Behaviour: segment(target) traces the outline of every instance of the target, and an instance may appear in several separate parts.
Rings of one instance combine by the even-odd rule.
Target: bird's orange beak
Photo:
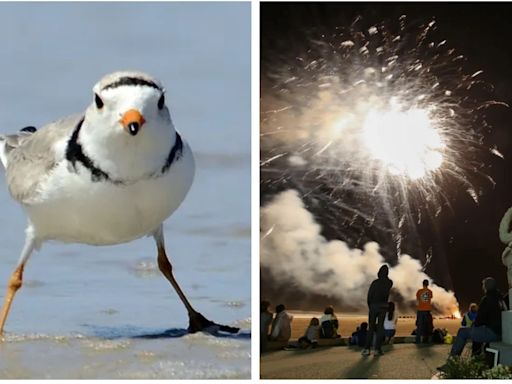
[[[135,136],[139,131],[142,126],[145,122],[145,119],[139,111],[135,109],[131,109],[124,113],[124,114],[119,121],[124,128],[132,135]]]

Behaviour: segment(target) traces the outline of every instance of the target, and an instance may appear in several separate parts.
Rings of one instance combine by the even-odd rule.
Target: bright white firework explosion
[[[417,179],[423,177],[429,172],[437,170],[443,162],[443,155],[444,143],[427,110],[416,108],[403,109],[398,105],[391,105],[387,110],[379,110],[371,109],[365,118],[362,127],[362,134],[363,142],[372,157],[381,161],[383,167],[393,174],[407,176],[412,179]]]
[[[436,26],[434,21],[418,26],[409,26],[404,15],[399,20],[396,33],[386,22],[365,29],[360,18],[347,28],[338,27],[331,35],[312,36],[300,52],[294,52],[293,58],[276,55],[271,64],[262,66],[263,72],[261,109],[262,187],[271,189],[285,181],[312,198],[328,201],[333,220],[339,221],[342,215],[346,227],[354,228],[375,225],[394,234],[399,255],[402,227],[419,223],[425,216],[436,217],[444,206],[450,206],[450,189],[463,188],[477,204],[482,187],[493,183],[482,170],[481,152],[490,150],[481,147],[482,134],[488,128],[480,110],[491,105],[499,104],[481,95],[490,93],[492,87],[480,79],[483,71],[464,72],[465,58],[443,40],[437,40],[431,35]]]
[[[339,27],[330,35],[318,34],[301,43],[301,48],[291,47],[286,54],[276,51],[271,60],[262,62],[262,88],[261,111],[262,189],[267,192],[280,191],[283,187],[296,189],[309,205],[316,204],[324,223],[331,221],[338,232],[338,238],[346,241],[349,246],[362,245],[368,240],[365,233],[368,228],[377,228],[395,243],[397,269],[411,257],[400,260],[403,231],[413,232],[421,222],[431,220],[450,204],[450,190],[464,190],[477,204],[481,186],[494,183],[483,171],[482,152],[501,156],[496,149],[487,149],[482,146],[483,133],[489,129],[481,112],[483,108],[500,103],[488,100],[493,88],[480,79],[483,71],[465,69],[466,59],[443,40],[433,36],[435,21],[417,26],[408,25],[406,17],[402,15],[396,27],[383,23],[368,27],[359,19],[347,28]],[[285,240],[284,235],[274,240],[270,239],[282,231],[271,223],[262,228],[262,264],[270,267],[278,264],[275,245]],[[273,255],[273,262],[266,265],[263,261],[264,254]],[[347,278],[343,272],[334,271],[338,278]],[[426,256],[427,262],[433,257],[430,250]],[[374,276],[366,270],[362,276]],[[325,252],[312,252],[321,256]],[[300,265],[302,259],[292,263]]]

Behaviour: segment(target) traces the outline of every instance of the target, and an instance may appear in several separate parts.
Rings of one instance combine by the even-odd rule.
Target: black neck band
[[[108,173],[97,167],[91,159],[84,153],[81,145],[78,141],[78,136],[84,120],[83,117],[79,122],[74,130],[72,135],[68,143],[66,151],[66,158],[72,165],[76,172],[76,163],[79,162],[80,163],[91,172],[91,178],[93,182],[104,180],[108,180],[112,181]]]
[[[173,162],[178,160],[181,158],[183,150],[183,143],[180,135],[176,132],[175,141],[175,143],[171,149],[171,150],[167,158],[166,162],[162,168],[161,171],[163,173],[167,172],[173,163]]]
[[[98,167],[93,162],[83,151],[82,146],[78,141],[80,132],[84,119],[83,117],[78,123],[73,132],[71,137],[68,142],[65,157],[72,165],[75,171],[77,171],[76,163],[82,164],[85,168],[89,170],[91,174],[91,178],[93,182],[106,180],[115,184],[125,184],[124,181],[112,179],[109,174]],[[165,163],[162,167],[159,173],[152,174],[152,177],[158,177],[165,173],[169,170],[173,163],[181,158],[183,151],[183,143],[180,136],[176,131],[175,142],[169,153]]]

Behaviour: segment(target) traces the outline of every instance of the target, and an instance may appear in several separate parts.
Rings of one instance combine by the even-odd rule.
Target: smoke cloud
[[[267,204],[261,208],[261,230],[260,249],[262,266],[268,269],[276,280],[285,280],[293,282],[299,288],[310,293],[333,296],[350,306],[363,310],[367,310],[366,297],[369,286],[376,277],[378,270],[385,260],[379,252],[379,245],[375,242],[368,242],[362,250],[350,248],[345,242],[337,240],[328,241],[321,234],[321,227],[304,205],[296,190],[288,190],[278,194]],[[416,292],[424,279],[432,280],[423,272],[421,262],[404,253],[395,266],[390,266],[390,277],[393,281],[393,297],[399,297],[401,307],[414,308],[416,301]],[[458,311],[458,303],[453,292],[431,283],[430,287],[433,292],[433,304],[436,311],[442,314],[450,315]]]

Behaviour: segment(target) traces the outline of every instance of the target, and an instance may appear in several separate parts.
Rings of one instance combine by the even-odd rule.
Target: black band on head
[[[101,89],[103,90],[116,88],[122,86],[146,86],[154,88],[158,90],[163,91],[157,84],[149,80],[144,79],[139,77],[130,77],[122,77],[116,81],[112,83],[108,84]]]

